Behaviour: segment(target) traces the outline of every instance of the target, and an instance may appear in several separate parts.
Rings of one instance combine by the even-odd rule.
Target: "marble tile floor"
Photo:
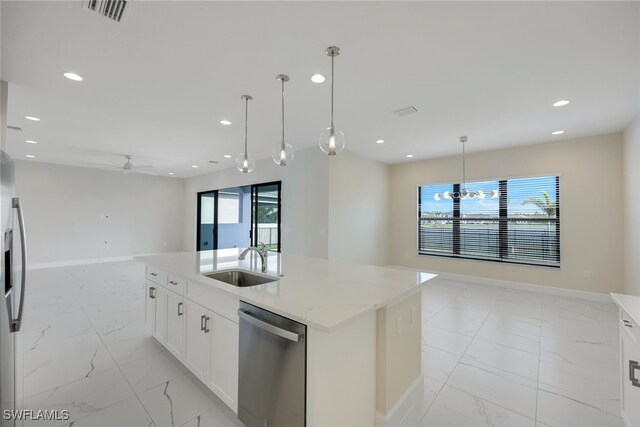
[[[426,380],[423,394],[401,427],[451,426],[542,427],[622,427],[619,410],[617,309],[613,304],[438,279],[423,290],[422,368]],[[144,324],[144,299],[143,266],[134,262],[117,262],[31,271],[24,325],[24,407],[30,409],[69,409],[71,417],[68,421],[53,422],[35,421],[24,426],[111,427],[211,427],[242,426],[232,411],[147,334]]]

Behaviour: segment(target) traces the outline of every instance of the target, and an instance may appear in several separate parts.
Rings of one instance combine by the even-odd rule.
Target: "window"
[[[218,191],[218,220],[220,224],[237,224],[241,222],[241,198],[239,192],[232,192]]]
[[[281,236],[280,232],[281,224],[281,195],[282,193],[281,182],[276,182],[257,184],[252,186],[252,227],[251,233],[253,246],[263,242],[269,250],[281,252]]]
[[[467,183],[465,189],[475,196],[466,198],[455,197],[463,190],[461,184],[449,184],[418,187],[419,208],[418,235],[418,253],[422,255],[432,255],[556,267],[560,267],[559,176],[488,181]]]

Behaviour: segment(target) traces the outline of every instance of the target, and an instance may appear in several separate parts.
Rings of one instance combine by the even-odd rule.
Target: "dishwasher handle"
[[[304,335],[299,333],[283,329],[275,325],[257,317],[251,313],[247,312],[243,310],[239,309],[238,312],[239,317],[245,320],[253,325],[270,333],[281,337],[294,342],[299,342],[303,339]]]

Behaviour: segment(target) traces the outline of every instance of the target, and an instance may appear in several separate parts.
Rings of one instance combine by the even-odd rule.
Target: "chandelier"
[[[466,188],[466,172],[465,145],[467,141],[467,136],[463,136],[459,138],[462,144],[463,176],[462,184],[459,192],[452,192],[446,191],[441,194],[437,192],[434,196],[434,200],[438,201],[445,199],[449,200],[454,199],[483,199],[487,197],[494,199],[499,198],[500,194],[499,190],[493,190],[488,194],[481,190],[469,191]]]

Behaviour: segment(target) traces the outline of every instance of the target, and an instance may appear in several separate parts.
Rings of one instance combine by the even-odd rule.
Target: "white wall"
[[[624,183],[624,222],[624,251],[625,293],[640,295],[640,274],[637,268],[640,257],[640,199],[636,196],[640,187],[640,115],[627,127],[624,133],[623,163]]]
[[[610,134],[515,148],[469,154],[467,158],[467,177],[468,181],[488,179],[560,174],[561,224],[561,269],[417,255],[417,187],[426,184],[459,181],[461,176],[461,158],[456,156],[391,166],[390,178],[391,206],[391,264],[435,271],[598,292],[619,292],[623,290],[623,251],[622,134]],[[592,277],[585,277],[584,271],[589,271]]]
[[[329,257],[374,265],[384,265],[388,264],[389,246],[389,165],[360,156],[350,152],[344,151],[331,160],[329,172]]]
[[[283,199],[282,203],[283,211],[282,221],[283,233],[282,238],[283,252],[309,256],[327,258],[329,254],[328,240],[329,218],[329,167],[333,159],[325,155],[316,147],[295,152],[294,161],[285,167],[277,167],[283,169]]]
[[[15,164],[16,174],[16,194],[21,198],[25,214],[30,262],[32,266],[53,263],[63,263],[104,258],[124,257],[142,254],[181,250],[183,243],[183,208],[184,180],[136,174],[130,174],[17,160]]]

